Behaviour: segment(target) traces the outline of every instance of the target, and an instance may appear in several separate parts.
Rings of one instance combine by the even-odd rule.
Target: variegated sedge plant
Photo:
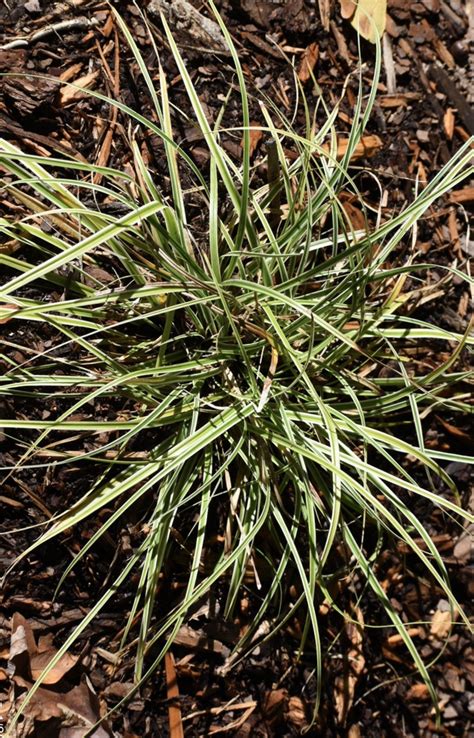
[[[134,658],[136,689],[156,670],[188,615],[219,581],[225,583],[224,617],[232,619],[249,567],[257,583],[259,604],[245,636],[235,646],[228,668],[245,654],[262,621],[270,621],[269,638],[300,609],[307,619],[300,647],[314,658],[317,689],[315,715],[320,704],[323,662],[317,603],[325,598],[348,619],[331,593],[330,583],[342,574],[334,564],[333,549],[342,545],[359,576],[378,599],[436,701],[429,670],[376,575],[377,550],[399,540],[414,553],[452,605],[463,613],[451,590],[442,557],[413,510],[413,499],[422,498],[462,523],[473,518],[461,508],[455,487],[440,464],[465,458],[424,446],[422,422],[434,409],[465,410],[467,401],[459,386],[469,378],[456,361],[474,340],[411,317],[403,308],[412,295],[406,288],[407,277],[423,275],[424,263],[391,266],[391,255],[435,201],[470,175],[471,142],[467,142],[402,211],[372,227],[354,231],[338,197],[343,188],[359,195],[348,166],[374,105],[380,69],[380,45],[377,41],[372,83],[366,95],[359,69],[359,93],[346,153],[337,161],[337,105],[329,111],[320,95],[316,107],[326,112],[326,122],[318,128],[302,89],[298,89],[306,117],[306,134],[299,134],[271,101],[261,102],[263,130],[277,151],[280,179],[270,185],[254,185],[248,93],[239,58],[226,27],[210,2],[229,47],[237,77],[242,115],[243,159],[237,165],[222,146],[222,111],[214,125],[209,124],[188,69],[164,18],[165,34],[211,160],[206,177],[174,138],[172,119],[181,113],[168,100],[167,82],[161,66],[156,86],[123,19],[115,17],[144,79],[156,113],[156,124],[119,101],[88,91],[162,140],[170,186],[165,193],[132,138],[133,173],[72,159],[29,155],[5,140],[0,141],[0,165],[6,174],[1,192],[23,207],[23,217],[0,219],[0,232],[19,250],[0,253],[0,261],[15,275],[0,288],[0,319],[13,327],[28,323],[51,326],[65,338],[66,363],[52,350],[29,354],[24,363],[11,362],[0,382],[0,392],[12,398],[52,397],[63,410],[56,419],[4,419],[3,430],[11,436],[28,429],[32,438],[11,470],[100,464],[96,483],[70,508],[59,512],[23,557],[107,508],[90,539],[69,561],[57,588],[104,534],[126,518],[140,500],[147,499],[141,542],[59,650],[24,701],[23,710],[45,676],[136,571],[139,582],[118,654]],[[159,578],[173,555],[172,528],[178,528],[189,558],[185,589],[164,615],[156,609]],[[405,348],[429,345],[443,340],[456,348],[431,371],[411,370]],[[97,401],[115,402],[126,402],[127,411],[113,420],[77,419]],[[226,510],[220,549],[210,564],[206,559],[215,507]],[[83,453],[67,449],[77,435],[110,439]],[[115,282],[103,285],[97,266],[117,263]],[[408,454],[426,472],[423,484],[403,462]],[[298,580],[296,599],[288,606],[288,574]],[[146,433],[154,439],[151,450],[133,453]],[[198,201],[202,212],[197,226],[189,213],[191,200]],[[119,213],[89,205],[95,200],[116,204]],[[368,546],[363,531],[372,528],[380,546]],[[275,223],[273,203],[278,189],[283,208]],[[397,368],[388,378],[375,371],[389,362]],[[66,288],[60,300],[33,296]],[[289,142],[299,155],[289,164],[284,148]],[[431,479],[440,479],[450,494],[438,494]],[[409,444],[403,436],[408,425],[417,441]],[[183,170],[195,185],[183,190]]]

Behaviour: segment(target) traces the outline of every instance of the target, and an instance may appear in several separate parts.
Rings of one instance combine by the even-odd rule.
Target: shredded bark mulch
[[[360,738],[427,738],[472,735],[474,712],[474,649],[466,629],[453,621],[442,591],[425,577],[410,552],[395,544],[381,556],[377,572],[394,607],[408,626],[438,690],[442,724],[437,725],[429,695],[394,629],[387,625],[379,604],[364,589],[364,582],[356,577],[341,581],[337,601],[354,619],[349,625],[325,603],[319,605],[325,663],[322,709],[315,725],[309,726],[316,682],[311,652],[296,659],[304,618],[296,615],[269,644],[259,645],[249,657],[228,671],[225,660],[256,607],[252,585],[244,592],[234,622],[222,622],[218,588],[182,628],[164,664],[149,683],[95,735],[122,738],[169,736],[294,736],[307,729],[310,736]],[[144,115],[152,115],[151,101],[132,56],[118,30],[108,3],[86,0],[20,2],[0,3],[0,73],[0,135],[29,152],[55,156],[64,154],[119,168],[131,167],[128,123],[108,105],[71,87],[58,87],[53,78],[112,95]],[[353,170],[365,199],[377,204],[382,191],[384,208],[400,207],[412,194],[416,178],[422,186],[474,132],[474,119],[470,97],[472,85],[473,2],[388,0],[389,18],[383,45],[383,70],[376,107]],[[91,532],[84,525],[22,562],[5,581],[0,603],[0,725],[5,724],[13,703],[99,596],[112,568],[120,566],[140,538],[140,513],[134,522],[101,541],[53,599],[54,589],[72,553],[81,549]],[[291,118],[296,98],[294,71],[306,87],[309,102],[315,98],[311,70],[329,105],[337,103],[348,75],[357,69],[358,52],[355,32],[335,7],[328,30],[321,25],[317,2],[306,0],[223,0],[217,4],[238,49],[250,91],[253,121],[264,124],[257,100],[270,98]],[[92,723],[129,693],[134,664],[115,657],[135,588],[116,597],[113,612],[104,612],[85,630],[75,651],[61,659],[18,734],[80,738],[78,725]],[[86,472],[71,465],[6,474],[0,498],[3,511],[0,563],[4,571],[34,538],[35,530],[17,530],[45,522],[89,487],[98,469],[91,463]],[[432,264],[425,281],[435,288],[441,279],[439,265],[463,264],[473,251],[465,239],[465,217],[474,196],[474,188],[464,185],[422,219],[417,233],[424,259]],[[169,16],[209,120],[214,121],[235,75],[218,35],[209,39],[207,27]],[[473,594],[471,530],[460,531],[450,519],[420,503],[417,512],[443,556],[457,598],[469,612]],[[469,320],[469,295],[464,284],[451,280],[417,308],[421,317],[463,333]],[[447,451],[473,452],[468,418],[431,417],[425,442]],[[19,361],[31,349],[50,348],[61,341],[54,329],[32,323],[20,335],[3,325],[3,354]],[[151,0],[149,14],[174,105],[187,113],[189,104]],[[157,62],[140,9],[130,2],[113,2],[128,24],[153,76],[158,72]],[[175,116],[176,137],[205,172],[209,155],[198,132],[185,117]],[[158,178],[165,172],[161,142],[141,132],[142,152]],[[474,489],[467,465],[451,464],[448,470],[457,483],[465,505],[474,506]],[[337,124],[342,138],[349,132],[358,79],[354,74]],[[0,461],[9,466],[22,454],[8,436],[0,436]],[[187,576],[183,566],[168,575],[162,596],[169,599]],[[225,109],[224,128],[241,126],[238,94]],[[241,157],[240,133],[230,131],[222,138],[230,157]],[[265,165],[265,137],[255,136],[252,142],[254,163]],[[363,42],[362,51],[368,63],[363,77],[370,82],[374,48]],[[26,409],[4,397],[0,401],[2,414],[21,413]],[[346,210],[356,226],[361,213],[348,193]],[[0,193],[0,209],[10,217],[17,206]],[[38,418],[55,410],[38,399]],[[71,726],[65,724],[57,703],[66,704]],[[116,410],[103,405],[94,409],[98,418]],[[191,4],[209,18],[201,2]],[[7,662],[15,666],[14,683]]]

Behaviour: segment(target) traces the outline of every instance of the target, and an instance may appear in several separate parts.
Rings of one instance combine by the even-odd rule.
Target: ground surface
[[[380,567],[386,590],[402,618],[410,624],[425,660],[435,659],[431,672],[439,693],[443,724],[436,728],[432,705],[399,640],[390,628],[379,628],[381,614],[369,598],[359,603],[361,583],[356,580],[341,586],[341,602],[364,624],[363,632],[343,626],[336,613],[320,608],[326,657],[323,711],[309,736],[388,737],[470,736],[474,719],[474,651],[465,630],[455,627],[446,642],[446,604],[438,589],[418,575],[416,565],[401,547],[397,555],[382,553]],[[461,2],[389,0],[390,20],[384,50],[384,71],[364,157],[354,163],[354,174],[368,199],[376,201],[378,189],[363,168],[378,176],[386,207],[397,207],[411,194],[416,176],[423,184],[474,131],[473,115],[466,102],[469,89],[469,43],[473,43],[465,5]],[[309,724],[315,677],[310,656],[295,661],[300,623],[295,619],[271,645],[262,647],[224,677],[219,668],[253,605],[243,596],[238,621],[225,625],[218,619],[218,594],[179,636],[166,675],[161,671],[109,725],[120,738],[165,736],[176,719],[186,735],[293,736]],[[58,2],[1,3],[0,72],[44,73],[112,94],[140,112],[150,111],[150,101],[106,3],[75,0]],[[237,44],[252,95],[254,120],[261,123],[257,98],[267,95],[291,116],[295,97],[291,60],[298,71],[303,53],[312,56],[315,76],[329,104],[338,98],[348,73],[356,69],[357,44],[354,32],[335,7],[329,32],[322,28],[315,1],[227,0],[217,3]],[[84,616],[103,584],[107,571],[125,556],[135,537],[133,524],[88,559],[53,602],[53,591],[71,550],[79,550],[88,536],[84,529],[21,564],[7,580],[0,603],[0,694],[6,718],[14,693],[6,668],[12,632],[22,624],[41,640],[44,654]],[[0,96],[0,135],[37,154],[67,152],[121,168],[129,165],[127,121],[114,118],[107,105],[78,94],[58,96],[56,85],[29,77],[3,79]],[[67,736],[49,702],[76,685],[78,692],[71,713],[90,701],[92,716],[113,706],[126,693],[131,677],[131,664],[114,665],[114,652],[130,603],[126,592],[114,611],[103,614],[83,633],[81,663],[63,671],[50,695],[43,694],[44,715],[23,734]],[[75,498],[91,479],[69,466],[51,475],[43,470],[8,476],[2,491],[3,529],[7,531],[42,522]],[[420,223],[420,248],[433,265],[426,282],[435,286],[440,279],[436,264],[465,264],[468,247],[463,239],[465,211],[473,197],[466,187]],[[214,119],[234,77],[227,57],[194,48],[196,41],[185,34],[178,38],[210,119]],[[468,606],[473,593],[469,567],[469,539],[440,515],[420,509],[427,529],[445,558],[457,597]],[[469,316],[467,291],[454,281],[433,292],[420,314],[461,333]],[[433,418],[426,442],[450,450],[472,450],[467,419]],[[153,73],[158,66],[139,11],[129,2],[112,3],[123,14]],[[55,334],[25,326],[23,336],[4,334],[5,355],[55,342]],[[156,20],[156,39],[174,103],[185,112],[190,108]],[[173,121],[183,144],[205,171],[208,155],[195,129],[182,117]],[[0,561],[4,569],[35,536],[31,531],[5,535],[0,542]],[[148,137],[142,147],[157,177],[164,171],[160,143]],[[450,471],[467,503],[471,494],[468,468],[456,464]],[[240,137],[229,134],[224,143],[231,157],[240,158]],[[2,459],[9,466],[17,453],[5,436],[1,447]],[[228,126],[240,125],[237,100],[228,110]],[[341,136],[347,131],[352,109],[347,105],[339,121]],[[171,703],[173,675],[177,678],[179,698]],[[0,195],[0,205],[9,216],[14,206]],[[2,412],[23,412],[3,399]],[[263,157],[263,142],[256,140],[254,157]],[[349,201],[348,209],[357,224],[358,207]],[[91,680],[91,689],[81,680],[81,671]],[[91,696],[92,686],[99,698],[99,706]],[[372,48],[362,47],[370,62]],[[31,661],[34,649],[30,642],[27,650]],[[180,735],[174,724],[171,738]],[[107,406],[95,410],[107,415]]]

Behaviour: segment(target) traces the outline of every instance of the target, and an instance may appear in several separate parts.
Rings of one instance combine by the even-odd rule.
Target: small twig
[[[17,38],[0,47],[0,50],[6,50],[26,46],[47,36],[53,33],[58,33],[62,31],[67,31],[73,29],[88,28],[98,24],[98,20],[95,18],[90,19],[82,16],[77,18],[58,22],[44,27],[25,36]]]

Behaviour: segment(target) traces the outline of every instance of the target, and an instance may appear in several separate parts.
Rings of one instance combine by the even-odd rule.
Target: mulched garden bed
[[[391,602],[410,629],[425,662],[434,661],[431,673],[438,692],[443,723],[438,727],[430,698],[393,628],[387,627],[379,606],[356,577],[339,582],[338,602],[361,626],[348,625],[323,602],[319,607],[326,660],[322,710],[308,736],[360,738],[471,736],[474,717],[474,649],[465,629],[452,624],[442,592],[419,572],[417,563],[401,545],[381,554],[378,573]],[[187,735],[293,736],[309,726],[315,687],[311,652],[295,659],[304,618],[296,615],[271,643],[258,646],[250,656],[227,672],[226,657],[257,605],[251,581],[233,623],[221,622],[219,588],[181,630],[165,666],[103,730],[121,738]],[[399,207],[412,195],[415,179],[421,187],[474,132],[474,121],[469,99],[469,58],[473,35],[463,2],[389,0],[389,22],[383,47],[384,68],[374,115],[352,172],[365,199],[388,209]],[[83,0],[22,2],[0,4],[0,72],[49,75],[116,96],[142,114],[152,115],[151,102],[129,50],[119,35],[108,4]],[[295,102],[294,70],[301,72],[303,59],[308,59],[329,106],[339,98],[348,74],[357,70],[357,37],[335,7],[328,31],[322,27],[316,1],[223,0],[217,4],[239,50],[249,88],[255,125],[264,124],[257,100],[271,98],[291,118]],[[97,546],[53,600],[54,589],[71,554],[82,547],[92,533],[85,525],[21,563],[6,580],[0,600],[0,719],[6,719],[15,691],[7,668],[12,634],[24,626],[47,654],[84,617],[115,567],[120,566],[141,536],[140,509],[135,519]],[[128,123],[102,102],[40,77],[4,77],[0,87],[0,134],[30,152],[57,156],[63,153],[120,168],[131,167]],[[134,587],[115,599],[115,611],[102,613],[83,634],[77,652],[81,658],[58,676],[50,702],[43,693],[44,715],[19,734],[80,738],[54,716],[54,700],[67,693],[71,713],[87,709],[96,717],[115,705],[129,690],[134,666],[125,659],[117,665],[114,656],[132,599]],[[433,296],[417,309],[421,317],[463,333],[469,320],[469,295],[463,283],[442,280],[441,264],[464,266],[473,246],[465,241],[465,220],[474,189],[464,186],[427,214],[418,227],[419,248],[430,265],[424,285],[433,285]],[[14,531],[39,524],[72,503],[91,482],[98,469],[92,462],[88,468],[71,465],[4,473],[0,501],[3,511],[0,562],[4,570],[36,536],[36,529]],[[456,596],[468,612],[473,593],[469,531],[461,531],[446,516],[419,503],[418,513],[444,558]],[[194,48],[193,37],[177,37],[210,120],[214,120],[235,77],[228,56]],[[63,338],[53,329],[31,323],[20,332],[3,325],[1,363],[28,361],[30,351],[52,350]],[[425,442],[447,451],[473,453],[468,418],[431,415]],[[113,2],[127,23],[153,75],[157,73],[157,61],[140,12],[131,2]],[[155,16],[150,16],[174,106],[186,113],[190,105]],[[209,153],[184,115],[173,120],[177,138],[205,172]],[[0,411],[46,418],[58,411],[47,398],[25,399],[25,406],[1,396]],[[138,134],[144,157],[158,179],[165,174],[162,147],[154,137]],[[474,490],[467,466],[452,464],[448,470],[457,483],[465,505],[474,506]],[[186,578],[186,567],[178,560],[161,584],[164,601],[171,601]],[[22,455],[21,440],[0,435],[0,464],[10,466]],[[354,73],[338,124],[342,139],[349,129],[358,76]],[[26,677],[38,656],[30,637],[16,670]],[[223,125],[230,129],[241,124],[237,94],[226,110]],[[229,132],[223,140],[229,155],[240,159],[240,134]],[[266,153],[264,136],[254,139],[254,163],[264,171]],[[0,193],[0,209],[10,217],[18,206]],[[102,404],[94,409],[95,417],[113,416],[119,409]],[[373,47],[361,44],[368,66],[364,75],[369,81]],[[347,210],[355,225],[361,212],[348,196]],[[305,83],[309,102],[315,97],[310,78]]]

